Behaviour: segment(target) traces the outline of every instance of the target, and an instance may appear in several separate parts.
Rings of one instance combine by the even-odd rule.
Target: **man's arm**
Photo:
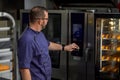
[[[49,49],[50,50],[62,50],[63,46],[60,44],[52,42],[50,42]],[[72,51],[76,49],[79,49],[79,46],[77,44],[73,43],[72,44],[66,45],[64,47],[64,51]]]
[[[32,80],[31,77],[30,70],[28,69],[20,69],[20,73],[21,73],[22,80]]]
[[[49,50],[62,50],[62,45],[57,43],[51,42],[50,41]]]

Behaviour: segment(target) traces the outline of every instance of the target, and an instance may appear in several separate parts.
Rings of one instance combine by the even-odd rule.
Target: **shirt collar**
[[[27,28],[36,34],[42,33],[40,32],[42,31],[38,32],[40,31],[36,31],[32,29],[29,27]]]

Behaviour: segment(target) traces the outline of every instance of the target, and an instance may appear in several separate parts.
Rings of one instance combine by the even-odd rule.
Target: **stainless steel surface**
[[[5,78],[3,79],[15,80],[13,79],[17,80],[16,73],[17,73],[16,70],[16,60],[15,62],[16,58],[16,35],[15,22],[14,18],[8,13],[4,12],[0,12],[0,20],[1,18],[0,23],[0,79]],[[4,18],[6,19],[3,19]]]
[[[3,52],[4,52],[10,51],[10,48],[5,48],[7,49],[0,49],[0,53]]]
[[[53,39],[57,38],[56,39],[58,38],[54,36],[53,35],[57,34],[55,35],[59,35],[59,37],[58,37],[60,40],[56,42],[62,44],[67,44],[67,38],[66,40],[67,36],[67,23],[66,25],[67,21],[67,13],[66,15],[67,11],[68,10],[49,10],[48,13],[49,11],[49,15],[50,19],[48,24],[46,28],[47,28],[48,32],[52,32],[51,33],[50,35],[49,33],[45,35],[49,35],[48,36],[49,41],[51,38],[52,41],[56,41]],[[55,50],[51,55],[51,59],[52,59],[52,55],[53,55],[53,59],[55,59],[55,57],[61,57],[59,59],[59,64],[58,62],[59,66],[58,68],[57,68],[53,66],[52,69],[52,78],[55,79],[63,80],[67,80],[67,58],[66,60],[67,56],[66,52],[60,52],[60,55],[58,56],[59,55],[54,56],[54,54],[56,54]],[[56,26],[57,26],[59,30],[55,31],[54,30]],[[60,22],[55,22],[55,20],[59,21]],[[56,63],[54,60],[52,63]],[[61,32],[59,34],[56,32]],[[58,23],[55,25],[53,24]]]
[[[10,27],[0,27],[0,31],[3,31],[10,30]]]
[[[47,26],[45,30],[45,33],[48,39],[51,40],[55,41],[59,43],[68,44],[74,42],[75,42],[73,38],[73,25],[79,27],[77,28],[81,28],[82,25],[84,35],[83,33],[82,35],[83,37],[83,42],[79,45],[83,44],[80,48],[84,51],[78,53],[83,54],[81,55],[75,55],[71,53],[73,52],[52,52],[51,59],[53,60],[52,63],[56,65],[57,63],[57,67],[55,66],[52,67],[52,79],[59,80],[94,80],[101,79],[101,77],[105,77],[106,73],[106,71],[104,75],[104,70],[107,69],[107,72],[111,71],[108,77],[114,76],[114,72],[117,72],[118,75],[119,71],[118,65],[115,64],[118,63],[119,63],[120,59],[118,56],[120,56],[119,54],[120,48],[120,41],[119,43],[120,37],[120,31],[116,32],[118,30],[120,30],[120,24],[116,24],[120,22],[120,20],[115,21],[117,22],[112,21],[117,25],[115,27],[117,27],[115,33],[114,31],[114,27],[107,27],[106,28],[104,24],[108,24],[103,21],[109,22],[107,19],[108,18],[97,18],[96,15],[95,11],[88,11],[82,12],[79,10],[49,10],[49,21]],[[110,13],[108,14],[104,11],[99,14],[105,15],[104,17],[108,16],[110,14],[114,14],[114,13]],[[24,10],[20,12],[22,13],[29,13],[29,11],[25,10]],[[109,31],[109,28],[112,30],[110,33],[108,33],[104,30],[108,29]],[[110,45],[105,45],[104,47],[104,43],[109,43],[111,40]],[[103,55],[105,54],[103,53],[107,51],[107,52],[108,55]],[[21,21],[23,17],[24,18],[25,17],[21,15]],[[105,67],[104,64],[107,65],[108,64],[109,65]],[[72,14],[76,16],[74,16],[72,18]],[[101,17],[100,15],[97,17]],[[115,16],[117,14],[113,15]],[[112,22],[109,23],[113,24],[112,23]],[[103,62],[107,62],[107,64],[106,63]],[[56,28],[57,26],[57,30]]]
[[[4,63],[12,61],[9,59],[7,60],[0,60],[0,63]],[[1,72],[1,71],[0,70],[0,72]]]
[[[15,21],[13,17],[8,13],[4,12],[0,12],[0,17],[6,17],[12,21],[12,28],[16,27],[15,26]]]
[[[10,52],[2,52],[1,51],[0,56],[3,56],[12,55],[12,51],[8,51]]]
[[[0,42],[10,41],[10,38],[0,38]]]

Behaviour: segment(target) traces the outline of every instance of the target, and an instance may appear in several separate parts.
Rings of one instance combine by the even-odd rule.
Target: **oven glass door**
[[[96,58],[98,58],[97,63],[97,69],[98,73],[96,77],[99,79],[97,80],[119,80],[120,68],[119,70],[120,66],[120,15],[118,14],[98,14],[94,15],[96,16],[96,39],[97,47],[96,49],[98,57]]]

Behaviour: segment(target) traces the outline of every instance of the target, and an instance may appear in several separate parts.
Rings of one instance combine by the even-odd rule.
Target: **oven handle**
[[[88,60],[88,54],[91,47],[91,44],[89,42],[88,45],[86,49],[85,50],[85,62],[89,61]]]

